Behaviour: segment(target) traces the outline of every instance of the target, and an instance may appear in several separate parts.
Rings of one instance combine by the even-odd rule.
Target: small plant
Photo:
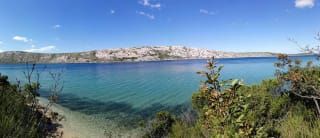
[[[58,101],[58,97],[59,95],[63,90],[64,86],[64,82],[62,77],[63,73],[63,70],[62,70],[58,72],[51,72],[50,70],[49,74],[53,82],[53,83],[50,88],[50,91],[51,93],[49,97],[49,101],[52,105],[52,103],[56,103]]]
[[[237,79],[230,80],[224,81],[219,80],[221,69],[222,71],[222,66],[216,66],[216,60],[212,59],[208,61],[207,67],[208,71],[198,72],[202,75],[206,77],[206,81],[203,83],[201,88],[199,92],[194,94],[192,98],[194,107],[199,110],[200,116],[200,121],[203,127],[208,130],[211,135],[218,136],[251,136],[255,135],[260,132],[263,127],[257,124],[259,120],[250,120],[250,118],[246,118],[246,116],[250,116],[251,112],[249,107],[254,106],[255,102],[251,102],[248,100],[252,99],[250,94],[247,95],[243,92],[237,91],[243,86],[243,82]]]
[[[160,111],[162,112],[158,112],[155,119],[149,125],[149,130],[147,130],[147,133],[142,137],[149,138],[161,138],[167,136],[171,130],[172,127],[175,121],[175,120],[169,112]]]

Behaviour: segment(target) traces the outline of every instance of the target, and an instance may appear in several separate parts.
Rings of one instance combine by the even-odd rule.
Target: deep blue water
[[[104,114],[107,119],[118,119],[131,117],[131,119],[148,117],[158,110],[167,110],[177,111],[184,105],[190,102],[192,93],[197,91],[200,81],[204,79],[195,72],[203,70],[207,60],[181,60],[179,61],[167,61],[149,62],[127,63],[91,64],[41,64],[37,66],[40,68],[46,66],[46,70],[41,74],[42,96],[47,96],[46,92],[50,85],[51,80],[47,72],[52,71],[64,70],[63,76],[64,84],[64,89],[60,96],[59,104],[71,110],[82,112],[89,115]],[[224,59],[219,59],[218,63],[224,66],[222,73],[222,79],[238,78],[243,80],[248,84],[255,84],[260,82],[264,79],[272,78],[275,70],[274,63],[278,59],[269,57],[271,58],[246,58]],[[22,71],[26,69],[24,64],[0,65],[0,72],[8,76],[13,83],[16,78],[23,81],[23,76]],[[294,57],[303,59],[303,61],[315,58],[313,57]]]

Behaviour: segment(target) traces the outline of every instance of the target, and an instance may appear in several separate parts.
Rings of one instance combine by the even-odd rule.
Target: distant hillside
[[[195,48],[189,48],[181,46],[162,46],[160,47],[144,47],[124,48],[101,50],[97,50],[85,52],[71,53],[54,53],[50,54],[46,53],[32,53],[17,51],[4,52],[0,53],[0,63],[24,63],[28,61],[31,61],[39,63],[85,63],[108,62],[120,62],[151,61],[166,60],[189,59],[204,59],[209,58],[213,56],[217,58],[224,58],[247,57],[266,57],[275,56],[275,53],[263,52],[246,52],[242,53],[230,52],[225,52],[205,49]]]

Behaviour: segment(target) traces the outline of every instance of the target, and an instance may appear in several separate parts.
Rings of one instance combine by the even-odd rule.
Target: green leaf
[[[249,106],[249,104],[244,104],[246,105],[243,105],[244,110],[248,110],[247,109]]]
[[[236,121],[238,123],[242,122],[243,117],[244,119],[244,114],[243,114],[239,116]]]

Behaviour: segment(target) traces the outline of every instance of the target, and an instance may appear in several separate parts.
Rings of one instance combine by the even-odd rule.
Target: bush
[[[171,131],[169,135],[170,138],[189,138],[187,137],[194,138],[203,138],[205,137],[204,133],[204,129],[203,131],[202,128],[199,124],[199,123],[196,124],[191,126],[184,122],[179,120],[180,121],[176,121],[173,125]]]
[[[0,137],[17,137],[15,138],[24,137],[44,137],[44,130],[39,126],[43,125],[42,122],[41,118],[39,118],[40,115],[27,105],[27,100],[22,94],[17,91],[17,87],[12,85],[8,82],[7,78],[9,77],[0,75],[0,88],[2,88],[0,92]]]
[[[53,137],[60,136],[62,135],[57,133],[57,127],[60,125],[56,123],[60,118],[57,113],[52,112],[48,109],[50,104],[46,107],[40,106],[36,97],[39,96],[40,83],[39,82],[39,72],[35,70],[35,64],[33,64],[31,70],[28,68],[27,72],[23,72],[26,78],[28,83],[24,84],[22,88],[19,81],[18,84],[12,84],[8,81],[8,77],[0,74],[0,137],[24,138]],[[57,96],[57,93],[62,90],[56,81],[60,81],[59,76],[52,76],[53,79],[56,80],[54,84],[56,84],[51,91]],[[33,82],[31,78],[33,78],[33,72],[36,72],[36,82]]]
[[[172,126],[175,121],[173,117],[167,112],[162,112],[164,111],[157,113],[156,117],[151,123],[151,125],[148,131],[144,136],[146,138],[161,138],[168,135],[171,130]]]
[[[193,94],[192,99],[193,107],[198,113],[198,119],[195,124],[191,125],[178,118],[176,120],[171,129],[169,136],[178,138],[195,137],[320,137],[320,121],[318,117],[317,98],[320,94],[319,91],[320,87],[320,68],[309,62],[306,66],[302,66],[300,61],[296,61],[292,62],[286,55],[279,55],[279,63],[275,63],[277,67],[275,79],[267,80],[258,85],[246,86],[240,81],[236,79],[232,80],[220,80],[219,78],[222,67],[217,66],[213,58],[208,62],[207,71],[198,72],[207,79],[202,83],[199,91]]]

